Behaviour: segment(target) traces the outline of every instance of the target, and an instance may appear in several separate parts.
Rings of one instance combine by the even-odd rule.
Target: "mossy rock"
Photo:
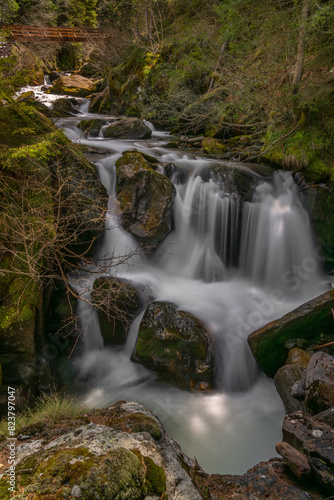
[[[128,330],[130,324],[134,318],[139,308],[139,295],[135,288],[128,282],[124,280],[120,280],[108,278],[100,278],[95,280],[92,295],[93,302],[97,305],[97,311],[99,317],[101,332],[102,336],[107,344],[116,345],[125,343],[127,338]],[[107,304],[105,309],[98,306],[99,303]]]
[[[331,290],[304,304],[279,319],[268,324],[251,334],[248,338],[248,343],[257,362],[261,368],[268,377],[273,377],[278,369],[284,365],[290,348],[297,346],[305,349],[313,345],[313,342],[320,341],[321,336],[328,341],[333,340],[334,322],[332,312],[332,308],[334,308],[334,290]],[[302,341],[298,344],[298,339]]]
[[[117,195],[120,205],[122,213],[122,225],[128,231],[144,246],[154,247],[161,243],[171,230],[172,226],[172,210],[176,192],[175,187],[169,179],[152,169],[152,164],[148,163],[140,153],[134,152],[125,152],[121,158],[116,162],[117,174]]]
[[[67,99],[69,98],[61,98],[54,101],[52,109],[52,115],[55,117],[61,117],[72,116],[79,113],[74,107],[74,106],[78,104],[77,100],[73,98]]]
[[[222,156],[226,153],[226,146],[222,144],[217,140],[211,137],[206,137],[202,142],[202,148],[204,152],[212,157],[218,157],[218,158]]]
[[[99,113],[101,114],[110,112],[112,103],[111,100],[109,87],[106,87],[103,91],[95,95],[91,100],[89,106],[89,112],[92,113]]]
[[[79,129],[83,131],[86,136],[88,135],[92,137],[98,137],[101,128],[104,123],[102,120],[94,119],[90,120],[84,120],[79,123]]]
[[[174,304],[166,302],[154,302],[149,305],[139,327],[137,344],[132,359],[140,363],[144,366],[157,372],[162,379],[188,390],[203,390],[211,388],[214,384],[214,369],[213,346],[211,337],[200,321],[189,313],[177,309]]]
[[[105,138],[122,139],[146,139],[150,138],[152,134],[151,130],[147,127],[143,121],[138,118],[131,117],[127,117],[116,121],[112,123],[102,131]]]
[[[112,428],[116,430],[120,430],[124,432],[135,433],[148,432],[154,439],[159,440],[162,436],[162,432],[157,422],[152,418],[142,413],[137,413],[123,412],[119,415],[117,411],[113,410],[111,418],[108,421],[108,425]]]
[[[96,455],[85,446],[81,446],[71,449],[65,448],[45,450],[33,453],[19,463],[16,470],[17,486],[26,497],[40,499],[72,497],[73,490],[80,491],[80,498],[87,500],[93,498],[99,500],[109,499],[120,500],[138,500],[143,499],[149,494],[153,495],[162,494],[166,491],[165,476],[163,469],[154,463],[149,457],[145,457],[137,450],[130,450],[121,447],[110,450],[106,455]],[[1,498],[11,498],[4,496]]]
[[[79,75],[75,75],[67,76],[61,75],[58,79],[53,82],[50,92],[57,94],[62,94],[69,95],[77,97],[85,97],[91,94],[96,91],[96,87],[95,83],[91,80],[86,78]]]

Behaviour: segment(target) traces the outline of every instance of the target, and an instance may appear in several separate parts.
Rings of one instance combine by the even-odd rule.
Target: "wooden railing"
[[[6,39],[9,40],[27,42],[39,41],[64,42],[85,42],[90,40],[113,39],[114,37],[111,31],[106,31],[93,28],[68,28],[58,27],[54,28],[46,27],[40,27],[20,25],[0,25],[0,33],[2,32]]]

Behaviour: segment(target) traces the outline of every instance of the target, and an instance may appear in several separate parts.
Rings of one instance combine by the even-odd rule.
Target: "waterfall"
[[[188,151],[163,149],[163,141],[170,138],[169,133],[156,131],[152,124],[147,123],[153,133],[149,141],[116,140],[84,137],[77,127],[80,117],[60,119],[57,123],[73,141],[104,151],[96,163],[101,181],[108,191],[109,199],[105,234],[100,242],[94,259],[102,274],[129,280],[151,300],[168,301],[198,317],[213,336],[216,354],[216,391],[212,394],[189,394],[156,379],[154,373],[130,361],[139,325],[146,308],[141,310],[131,326],[125,346],[104,346],[97,315],[86,301],[79,301],[78,306],[82,333],[85,337],[83,354],[77,362],[76,368],[83,381],[83,391],[87,400],[97,406],[107,406],[120,399],[137,399],[156,412],[168,431],[189,455],[194,455],[208,472],[242,473],[255,463],[273,456],[275,443],[279,440],[284,410],[272,382],[260,374],[247,343],[247,338],[250,333],[321,293],[323,277],[308,216],[299,200],[297,188],[290,173],[261,174],[261,169],[231,163],[222,165],[226,177],[210,174],[220,163],[211,159],[196,158]],[[123,151],[134,149],[156,157],[161,165],[157,170],[173,181],[177,192],[173,212],[174,227],[150,259],[143,253],[135,239],[122,226],[116,194],[116,162]],[[234,174],[237,169],[253,180],[253,196],[246,196],[235,187]],[[88,276],[89,286],[77,285],[78,294],[89,299],[94,280]],[[94,114],[88,114],[88,100],[79,108],[84,119],[99,118]],[[264,446],[259,450],[259,440]]]

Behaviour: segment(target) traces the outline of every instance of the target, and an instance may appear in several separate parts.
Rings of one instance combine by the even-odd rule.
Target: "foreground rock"
[[[320,352],[313,355],[307,368],[305,380],[305,404],[310,413],[314,415],[332,407],[334,407],[334,357],[322,352]]]
[[[105,342],[108,344],[121,344],[126,342],[129,325],[134,318],[139,307],[139,295],[135,288],[129,283],[124,280],[120,280],[108,278],[100,278],[95,280],[92,295],[93,302],[101,305],[98,308],[98,314],[101,332]]]
[[[214,377],[213,343],[209,334],[199,320],[189,313],[177,309],[174,304],[167,302],[152,302],[146,311],[139,328],[136,349],[132,359],[139,362],[144,366],[155,371],[165,380],[187,390],[204,390],[213,387]]]
[[[117,172],[117,194],[122,213],[122,221],[123,227],[133,235],[141,244],[149,246],[156,246],[164,239],[171,230],[172,226],[172,209],[176,193],[175,187],[169,179],[152,169],[151,164],[147,162],[141,154],[136,152],[125,152],[121,158],[116,162]]]
[[[152,134],[151,130],[147,127],[143,121],[137,118],[132,117],[128,117],[116,121],[112,123],[102,131],[105,138],[126,139],[146,139],[150,138]]]
[[[49,92],[57,94],[61,94],[74,96],[81,97],[85,97],[89,95],[96,90],[96,86],[94,82],[87,78],[83,77],[79,75],[75,75],[67,76],[62,75],[54,81],[52,87]]]
[[[312,481],[316,481],[322,489],[331,494],[334,494],[334,428],[316,419],[306,415],[301,412],[297,412],[286,417],[283,426],[283,436],[284,442],[291,446],[281,443],[278,446],[277,451],[281,453],[292,472],[299,478],[309,476]],[[290,448],[297,450],[297,453]]]
[[[120,402],[108,409],[93,412],[88,417],[72,421],[69,429],[59,427],[57,436],[57,429],[42,432],[35,438],[17,446],[16,488],[25,499],[48,498],[115,499],[130,500],[156,498],[176,498],[180,500],[201,500],[201,496],[184,467],[184,463],[194,466],[193,462],[186,457],[175,442],[168,437],[157,418],[140,404]],[[0,477],[0,490],[2,499],[11,498],[6,476]]]
[[[281,318],[270,323],[258,330],[252,333],[248,338],[249,345],[258,364],[267,376],[273,377],[278,369],[284,364],[287,357],[291,341],[302,339],[304,344],[311,346],[318,342],[323,343],[322,339],[327,337],[332,340],[334,323],[332,311],[334,307],[334,290],[331,290],[302,305]]]

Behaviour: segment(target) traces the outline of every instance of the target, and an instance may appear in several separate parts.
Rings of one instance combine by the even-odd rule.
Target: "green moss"
[[[148,457],[145,457],[144,460],[146,467],[146,473],[147,493],[153,495],[159,495],[163,494],[166,490],[166,484],[165,473],[163,469],[154,463],[152,459]]]
[[[160,427],[154,419],[144,414],[138,413],[125,413],[118,416],[116,412],[108,422],[108,425],[114,429],[123,431],[131,433],[148,432],[154,439],[158,440],[161,438],[162,434]]]

